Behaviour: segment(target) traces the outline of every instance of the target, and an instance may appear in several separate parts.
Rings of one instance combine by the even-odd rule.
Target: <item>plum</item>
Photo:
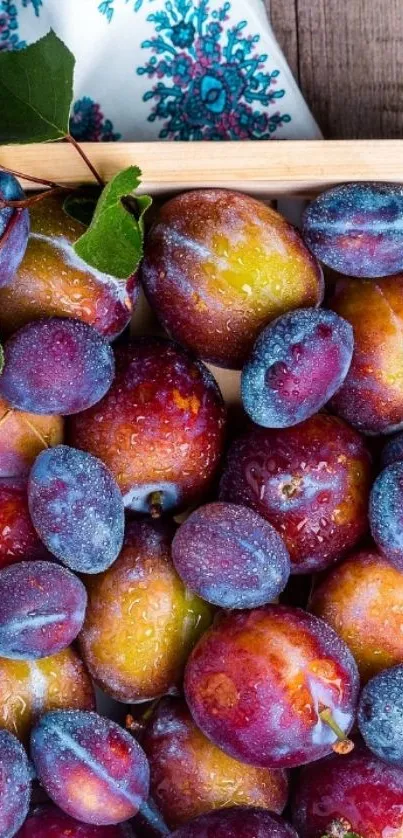
[[[304,767],[300,773],[293,805],[293,822],[301,838],[351,838],[356,835],[365,838],[398,838],[403,822],[403,770],[396,767],[389,766],[377,758],[362,745],[357,745],[351,754],[344,757],[332,756],[313,764]]]
[[[205,814],[182,826],[172,834],[172,838],[298,838],[294,829],[282,819],[261,809],[246,807],[236,807],[231,809]]]
[[[8,402],[0,397],[0,477],[19,477],[28,475],[33,462],[42,450],[61,443],[63,439],[63,418],[58,416],[42,416],[15,410]]]
[[[351,366],[344,382],[330,403],[331,409],[355,427],[369,435],[392,433],[403,425],[403,351],[401,339],[403,324],[403,274],[374,281],[350,279],[346,278],[339,280],[329,304],[338,314],[350,323],[354,331],[354,350]]]
[[[52,656],[35,660],[12,660],[0,657],[0,728],[7,729],[18,737],[21,741],[26,742],[32,727],[41,715],[50,710],[63,709],[95,710],[94,688],[86,667],[75,650],[70,647]]]
[[[342,274],[357,277],[384,277],[403,270],[403,187],[397,184],[374,182],[358,182],[339,185],[326,191],[313,200],[304,212],[302,231],[304,241],[314,255],[327,265]]]
[[[381,463],[383,469],[396,462],[403,461],[403,431],[389,439],[384,446],[381,453]]]
[[[70,571],[52,562],[44,561],[23,561],[0,570],[0,656],[12,659],[33,660],[53,655],[70,645],[77,636],[83,624],[87,600],[86,590],[82,582]]]
[[[299,425],[291,428],[273,430],[252,426],[231,445],[220,486],[220,499],[249,506],[273,525],[281,535],[290,553],[293,573],[308,573],[326,568],[355,545],[368,529],[367,511],[371,473],[371,458],[361,436],[338,418],[322,414],[317,414]]]
[[[143,701],[176,690],[189,651],[211,620],[211,608],[186,589],[174,569],[170,553],[173,529],[169,521],[154,521],[150,519],[129,521],[126,529],[125,540],[121,554],[113,566],[104,573],[88,580],[88,608],[80,640],[83,657],[93,677],[106,693],[121,702]]]
[[[31,772],[25,750],[17,739],[7,731],[0,729],[0,838],[12,838],[24,821],[28,812],[31,794]]]
[[[259,336],[242,371],[241,389],[244,408],[252,420],[259,425],[271,428],[280,428],[293,426],[307,419],[321,409],[341,386],[348,372],[352,359],[354,342],[352,326],[333,312],[322,309],[317,310],[310,308],[289,312],[268,325]]]
[[[44,714],[31,733],[31,752],[38,777],[52,801],[73,818],[97,825],[115,824],[128,820],[135,815],[148,796],[149,784],[149,767],[143,750],[133,737],[115,723],[92,712],[59,710]]]
[[[357,663],[361,677],[364,681],[381,670],[399,663],[403,663],[403,573],[396,569],[373,549],[352,554],[336,567],[331,569],[315,589],[310,604],[310,609],[332,627],[348,645]]]
[[[29,231],[29,214],[27,209],[17,209],[3,206],[0,210],[0,288],[10,283],[24,256],[27,247]],[[0,200],[5,199],[11,201],[24,199],[24,193],[15,177],[10,173],[0,170]]]
[[[142,268],[142,279],[146,294],[158,317],[169,334],[203,359],[225,367],[241,368],[259,332],[266,324],[287,311],[300,307],[320,305],[323,295],[322,269],[306,248],[298,232],[280,215],[260,201],[239,193],[216,189],[204,189],[179,195],[164,205],[148,236]]]
[[[177,571],[187,586],[208,602],[226,608],[253,608],[275,600],[285,587],[290,573],[290,560],[288,552],[280,536],[270,524],[250,509],[238,505],[226,503],[212,503],[195,510],[178,530],[172,543],[172,558]]]
[[[34,526],[42,540],[51,553],[70,568],[83,573],[99,573],[111,565],[118,556],[123,542],[124,528],[124,511],[122,497],[112,475],[101,461],[89,454],[64,445],[60,445],[42,452],[36,460],[29,476],[28,489],[29,509]]]
[[[371,679],[364,687],[359,700],[358,717],[358,726],[366,744],[375,755],[389,763],[403,767],[403,665],[399,665],[383,671]]]
[[[52,804],[37,806],[29,815],[15,838],[134,838],[134,834],[129,824],[124,824],[104,826],[96,826],[89,824],[85,824],[74,819]]]
[[[382,554],[399,570],[403,571],[403,462],[398,461],[385,468],[378,476],[373,485],[370,497],[369,516],[371,530],[374,540]]]
[[[31,231],[25,256],[12,282],[0,290],[0,331],[2,335],[10,335],[22,326],[34,320],[49,316],[73,317],[93,325],[106,338],[113,339],[128,325],[132,311],[132,296],[127,291],[124,284],[92,268],[75,254],[73,244],[86,229],[84,225],[68,216],[63,210],[64,195],[50,195],[30,209]]]
[[[94,407],[71,418],[69,424],[69,442],[78,448],[86,450],[103,460],[114,475],[124,496],[125,505],[139,512],[152,511],[153,507],[162,510],[181,508],[195,502],[207,491],[216,472],[224,445],[225,423],[226,414],[223,400],[217,384],[205,366],[192,358],[176,344],[166,340],[155,338],[145,338],[116,349],[116,378],[107,395]]]
[[[254,768],[231,758],[209,741],[197,728],[184,701],[173,698],[166,698],[159,703],[149,721],[141,742],[150,763],[151,794],[166,822],[173,829],[192,818],[216,808],[247,805],[263,808],[281,814],[287,802],[288,788],[287,773],[283,770]]]
[[[336,749],[344,751],[351,747],[347,734],[354,720],[359,682],[356,664],[347,646],[327,624],[299,609],[275,605],[269,605],[257,610],[224,613],[202,637],[191,654],[185,670],[185,695],[195,722],[205,735],[232,757],[257,767],[270,768],[294,767],[320,758]]]
[[[27,479],[18,477],[6,478],[0,478],[0,569],[15,562],[25,559],[34,559],[45,558],[47,551],[38,536],[32,524],[28,509],[27,486]]]
[[[114,375],[114,354],[107,341],[91,326],[78,320],[55,317],[32,322],[18,330],[6,343],[4,348],[5,366],[0,377],[0,393],[13,407],[36,414],[67,415],[85,410],[100,400],[110,388]]]

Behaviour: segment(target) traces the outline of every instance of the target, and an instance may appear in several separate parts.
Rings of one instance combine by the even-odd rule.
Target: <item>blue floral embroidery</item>
[[[15,3],[10,0],[0,0],[0,51],[5,51],[18,50],[24,48],[27,44],[23,41],[19,40],[18,29],[18,11]]]
[[[115,0],[104,0],[98,5],[98,10],[104,15],[105,15],[109,23],[111,22],[115,11],[115,5],[114,7]],[[133,11],[137,12],[142,8],[144,0],[125,0],[126,3],[132,2],[133,6]],[[151,2],[153,1],[149,0]]]
[[[42,0],[22,0],[24,8],[30,5],[32,5],[36,16],[39,17],[40,12],[40,8],[41,8],[43,4]]]
[[[90,97],[84,97],[74,103],[70,119],[70,131],[76,140],[81,141],[100,141],[107,142],[120,140],[122,135],[113,131],[113,124],[109,119],[105,119],[99,104],[95,103]]]
[[[0,51],[12,51],[22,49],[27,46],[26,42],[19,39],[18,30],[18,10],[16,4],[11,0],[0,0]],[[22,0],[23,7],[28,7],[28,5],[32,5],[35,15],[39,16],[42,0]]]
[[[216,11],[210,11],[209,0],[199,0],[197,7],[193,0],[165,0],[165,10],[150,14],[147,19],[154,24],[156,35],[142,44],[143,49],[150,49],[153,54],[146,65],[137,69],[138,75],[146,75],[157,82],[143,97],[144,101],[155,102],[148,121],[164,120],[164,125],[159,134],[159,138],[180,140],[269,139],[283,124],[291,122],[291,116],[277,111],[268,112],[268,108],[285,95],[285,90],[276,88],[279,70],[269,72],[266,68],[267,55],[255,51],[261,36],[244,35],[247,20],[229,28],[225,24],[229,17],[231,3],[227,1]]]

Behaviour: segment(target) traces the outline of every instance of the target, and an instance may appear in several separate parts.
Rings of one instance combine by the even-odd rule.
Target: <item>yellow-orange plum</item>
[[[95,708],[95,699],[93,686],[86,668],[76,651],[70,647],[50,657],[28,661],[0,658],[0,728],[5,728],[23,741],[27,739],[31,729],[39,717],[49,710],[64,709],[81,709],[90,710]]]
[[[190,650],[211,619],[210,607],[186,589],[173,567],[170,552],[173,530],[171,524],[157,521],[133,520],[128,524],[122,552],[116,562],[105,572],[92,577],[88,583],[88,605],[85,623],[81,635],[81,647],[84,659],[95,681],[112,697],[123,702],[137,702],[174,692]]]
[[[50,196],[33,206],[30,211],[31,229],[26,252],[21,264],[12,281],[5,287],[0,289],[0,329],[3,335],[9,335],[25,324],[44,316],[67,316],[82,320],[92,325],[105,337],[114,338],[125,328],[131,318],[132,302],[124,284],[90,267],[75,254],[73,244],[85,230],[84,225],[68,216],[63,209],[64,196]]]
[[[311,603],[311,610],[329,624],[348,645],[356,660],[362,680],[366,680],[384,669],[403,662],[403,573],[391,565],[374,550],[353,554],[331,570],[314,592]]]
[[[63,419],[58,416],[37,415],[17,410],[11,407],[5,399],[0,398],[0,477],[10,477],[27,475],[34,461],[41,451],[63,442]]]
[[[159,703],[152,716],[141,742],[149,760],[152,797],[169,826],[175,828],[190,819],[213,809],[235,806],[251,806],[263,808],[281,814],[287,802],[288,788],[287,772],[283,770],[257,768],[238,761],[227,755],[202,734],[195,724],[184,701],[174,698],[166,698]]]
[[[298,232],[279,214],[261,202],[241,193],[223,190],[206,189],[180,194],[164,205],[148,237],[142,271],[143,282],[148,299],[168,333],[203,359],[225,367],[241,368],[260,330],[270,321],[289,310],[320,304],[323,294],[323,281],[321,267],[305,246]]]

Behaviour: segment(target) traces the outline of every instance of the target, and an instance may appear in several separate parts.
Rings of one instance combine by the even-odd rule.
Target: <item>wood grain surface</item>
[[[155,195],[182,191],[203,186],[239,189],[268,199],[283,196],[309,197],[332,185],[353,180],[383,180],[403,183],[403,141],[390,140],[332,141],[268,141],[259,141],[259,155],[254,141],[238,143],[175,142],[131,143],[83,143],[89,157],[105,181],[109,180],[119,171],[132,164],[138,165],[143,173],[141,189]],[[0,165],[17,173],[28,172],[33,176],[66,185],[74,185],[93,181],[91,173],[69,143],[52,143],[45,145],[37,144],[0,146]],[[22,179],[23,185],[32,189],[34,185]]]
[[[307,100],[327,138],[403,138],[403,0],[264,0],[271,11],[272,25]]]

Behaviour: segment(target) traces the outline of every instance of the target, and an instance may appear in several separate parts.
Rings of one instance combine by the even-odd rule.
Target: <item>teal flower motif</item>
[[[190,22],[185,24],[185,21],[181,21],[172,28],[171,36],[171,40],[174,46],[181,48],[191,47],[194,41],[196,32],[194,25]]]

